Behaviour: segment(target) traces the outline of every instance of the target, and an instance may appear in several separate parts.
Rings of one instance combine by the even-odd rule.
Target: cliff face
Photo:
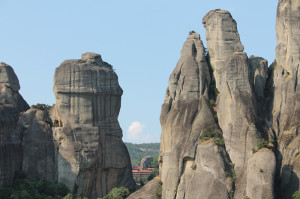
[[[110,65],[102,60],[100,55],[93,53],[85,53],[80,60],[66,60],[56,69],[54,79],[54,90],[57,104],[51,107],[45,106],[30,109],[18,92],[20,88],[18,80],[12,68],[4,63],[0,64],[0,155],[0,187],[12,181],[15,172],[23,171],[28,178],[38,178],[53,182],[63,182],[72,189],[78,187],[77,193],[92,198],[103,197],[113,188],[117,186],[123,186],[134,189],[135,183],[132,176],[130,158],[126,147],[122,140],[122,131],[118,122],[118,115],[120,110],[122,90],[118,83],[118,78]]]
[[[300,162],[299,155],[300,138],[299,134],[300,120],[300,100],[299,79],[300,75],[298,71],[300,62],[300,28],[299,24],[300,16],[300,2],[296,0],[288,0],[284,1],[280,0],[278,4],[277,12],[276,35],[277,39],[276,56],[276,60],[277,64],[274,70],[274,85],[275,89],[274,94],[273,117],[273,127],[277,136],[279,153],[278,158],[278,171],[280,178],[280,187],[278,187],[281,198],[291,198],[292,193],[299,190]]]
[[[11,66],[4,63],[0,63],[0,187],[8,183],[12,180],[13,176],[16,171],[20,171],[22,167],[22,154],[21,139],[20,132],[16,129],[19,116],[20,113],[30,108],[19,93],[20,86],[18,79]]]
[[[92,53],[86,53],[82,55],[82,59],[65,61],[56,69],[54,79],[54,85],[53,89],[56,97],[55,118],[53,133],[57,148],[58,166],[58,181],[62,182],[73,188],[76,183],[78,186],[78,193],[94,198],[105,195],[116,186],[134,187],[135,182],[132,177],[130,160],[127,149],[122,140],[122,131],[118,122],[118,115],[120,110],[122,90],[118,83],[118,78],[111,66],[102,60],[100,55]]]
[[[272,96],[267,96],[273,92],[269,91],[271,74],[267,82],[268,66],[267,61],[260,57],[248,57],[240,40],[236,23],[228,11],[220,10],[212,10],[203,19],[203,24],[206,29],[207,49],[207,54],[204,53],[204,48],[198,34],[195,33],[189,36],[183,47],[180,59],[169,80],[169,85],[161,112],[161,122],[162,128],[160,162],[160,176],[163,183],[163,198],[243,198],[247,197],[254,198],[275,198],[274,188],[276,168],[276,160],[274,144],[272,140],[277,138],[273,136],[269,113],[270,109],[266,104]]]
[[[227,160],[225,150],[221,147],[219,148],[211,139],[207,140],[200,139],[200,135],[205,131],[221,132],[216,122],[214,110],[209,103],[209,87],[211,80],[208,64],[205,59],[205,54],[203,45],[199,34],[195,33],[190,35],[184,44],[181,53],[181,57],[170,77],[169,84],[163,106],[160,119],[162,127],[161,145],[160,152],[160,176],[163,183],[163,198],[227,198],[227,193],[230,193],[232,188],[231,180],[226,181],[226,170],[229,164],[229,160]],[[223,153],[217,151],[222,149]],[[218,189],[218,192],[213,191]]]

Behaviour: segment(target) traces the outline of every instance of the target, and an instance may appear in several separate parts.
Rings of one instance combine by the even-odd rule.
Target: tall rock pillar
[[[276,48],[276,65],[274,71],[274,84],[275,88],[273,110],[273,127],[278,137],[278,146],[279,150],[278,157],[278,166],[280,178],[280,187],[278,187],[280,198],[286,199],[291,197],[294,192],[300,189],[299,183],[300,169],[300,148],[300,137],[299,133],[300,129],[300,84],[299,80],[300,76],[299,70],[300,60],[300,2],[297,0],[279,0],[277,9],[276,26],[277,47]]]
[[[132,176],[130,158],[126,147],[122,140],[122,131],[119,125],[118,119],[121,103],[121,96],[123,92],[118,82],[118,78],[111,65],[103,61],[100,55],[93,53],[86,53],[82,55],[82,59],[65,61],[56,69],[54,79],[54,90],[56,101],[56,119],[54,123],[54,137],[58,151],[58,181],[65,183],[71,188],[78,186],[78,193],[94,198],[105,195],[113,188],[117,186],[124,186],[130,188],[134,187],[135,183]]]
[[[22,147],[21,142],[22,136],[19,131],[16,130],[17,126],[18,120],[20,113],[30,108],[26,102],[19,93],[20,87],[18,79],[12,67],[6,64],[1,62],[0,65],[0,187],[11,182],[16,171],[22,171]]]

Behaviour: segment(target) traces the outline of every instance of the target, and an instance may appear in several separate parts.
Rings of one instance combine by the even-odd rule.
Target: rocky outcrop
[[[156,194],[157,193],[159,193],[159,190],[158,190],[161,185],[159,184],[161,183],[159,177],[155,177],[155,178],[142,187],[142,188],[128,196],[127,199],[157,199]]]
[[[143,169],[147,169],[147,165],[153,161],[153,157],[149,156],[144,156],[146,157],[142,158],[140,165],[141,168]]]
[[[242,198],[246,196],[247,179],[247,175],[252,175],[247,172],[247,169],[250,159],[253,155],[253,150],[257,149],[257,145],[263,138],[268,139],[268,129],[259,122],[258,111],[262,112],[257,105],[257,99],[263,97],[266,78],[267,66],[263,59],[253,58],[249,61],[246,53],[242,52],[244,48],[241,44],[235,20],[233,20],[229,12],[221,10],[215,10],[209,12],[203,19],[203,23],[206,29],[207,47],[211,62],[214,67],[214,72],[217,88],[219,93],[217,99],[217,113],[219,124],[224,136],[226,148],[232,161],[235,166],[235,170],[237,174],[236,190],[234,196],[237,198]],[[273,184],[269,183],[267,188],[273,191]],[[270,167],[275,169],[275,163]],[[263,99],[261,99],[261,104],[263,104]],[[261,161],[267,161],[262,158]]]
[[[49,110],[39,110],[35,108],[31,108],[22,114],[19,120],[18,125],[22,135],[22,149],[23,157],[22,166],[22,170],[28,178],[37,178],[45,180],[53,183],[57,182],[57,164],[56,151],[54,145],[52,127],[52,121],[49,114]]]
[[[22,168],[22,155],[21,138],[18,130],[16,129],[19,116],[20,113],[28,109],[29,107],[28,105],[19,93],[20,85],[17,77],[12,67],[4,63],[0,63],[0,187],[11,182],[12,179],[16,171],[20,171]]]
[[[226,181],[226,168],[228,167],[229,161],[220,154],[218,150],[226,151],[212,142],[206,144],[201,137],[206,131],[220,131],[216,122],[215,113],[209,102],[209,89],[211,78],[208,65],[205,58],[204,47],[199,34],[193,33],[187,39],[183,46],[180,59],[170,77],[169,84],[161,113],[160,120],[162,127],[160,154],[160,175],[163,185],[163,198],[200,198],[227,198],[228,193],[232,191],[232,180]],[[208,185],[210,190],[218,190],[218,192],[208,191]]]
[[[300,17],[300,5],[298,0],[279,0],[277,11],[276,34],[277,39],[276,56],[276,66],[274,70],[274,85],[275,89],[274,94],[273,119],[273,127],[278,138],[278,169],[280,186],[278,190],[279,197],[285,199],[290,198],[295,191],[300,190],[299,182],[300,170],[299,147],[300,107],[300,100],[299,79],[300,75],[298,71],[300,62],[300,27],[299,23]]]
[[[121,104],[121,96],[123,91],[119,85],[117,76],[110,65],[102,60],[100,55],[93,53],[86,53],[82,55],[82,59],[65,61],[56,69],[54,79],[54,91],[56,100],[53,136],[56,143],[58,162],[58,181],[66,184],[71,188],[78,185],[78,193],[93,198],[105,195],[113,188],[117,186],[124,186],[130,188],[134,187],[135,183],[132,177],[130,160],[128,152],[126,147],[122,141],[122,131],[118,122],[118,116]]]
[[[220,89],[222,81],[222,74],[224,70],[224,66],[229,58],[233,52],[243,52],[244,48],[240,40],[239,34],[237,30],[237,26],[236,22],[228,11],[217,9],[219,10],[213,10],[206,14],[203,19],[202,22],[206,30],[206,34],[207,50],[209,54],[210,64],[214,71],[214,77],[216,81],[216,88]]]

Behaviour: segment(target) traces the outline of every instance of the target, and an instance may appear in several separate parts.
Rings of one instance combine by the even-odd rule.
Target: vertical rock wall
[[[120,110],[122,90],[118,83],[118,78],[110,65],[102,60],[100,55],[93,53],[86,53],[82,55],[82,59],[65,61],[56,69],[54,79],[54,85],[53,89],[56,97],[55,115],[56,119],[54,123],[55,127],[53,132],[58,152],[58,181],[65,183],[71,188],[78,186],[78,193],[94,198],[105,195],[113,188],[117,186],[124,186],[130,188],[134,187],[135,183],[132,177],[130,158],[126,147],[122,141],[122,131],[118,122],[118,115]]]
[[[163,198],[191,198],[227,198],[228,193],[232,190],[231,180],[226,181],[226,168],[229,164],[229,160],[222,156],[217,145],[211,139],[205,142],[199,138],[204,130],[209,128],[215,131],[220,131],[215,119],[215,114],[213,109],[209,103],[209,87],[211,80],[209,68],[205,59],[205,54],[203,45],[199,34],[193,33],[187,39],[183,46],[180,59],[170,77],[169,84],[161,113],[160,119],[162,127],[160,154],[160,176],[163,183]],[[221,149],[224,153],[225,149]],[[213,191],[218,189],[218,192]]]
[[[21,137],[20,132],[16,129],[19,116],[20,113],[28,109],[29,107],[22,97],[18,92],[20,88],[19,82],[17,77],[12,67],[4,63],[0,63],[0,187],[11,182],[15,173],[16,172],[22,170],[22,156]]]
[[[300,92],[299,85],[300,43],[300,2],[297,0],[279,0],[277,11],[276,24],[276,35],[277,39],[276,56],[276,60],[277,64],[274,70],[274,85],[275,87],[273,113],[273,127],[278,138],[278,169],[280,186],[278,188],[278,195],[284,199],[290,198],[295,191],[299,190],[300,162],[300,149],[299,151],[300,141],[299,131],[300,123]]]

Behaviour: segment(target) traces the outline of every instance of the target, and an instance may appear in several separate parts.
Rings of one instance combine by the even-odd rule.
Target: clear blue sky
[[[161,129],[159,119],[161,108],[169,77],[179,58],[181,48],[190,30],[194,30],[200,33],[202,39],[205,43],[205,31],[202,24],[202,19],[208,11],[218,8],[228,10],[237,22],[241,40],[248,55],[262,56],[271,62],[275,59],[276,38],[275,31],[277,1],[271,0],[206,0],[150,0],[59,0],[0,0],[0,62],[5,62],[13,67],[19,79],[21,86],[20,92],[24,98],[30,105],[38,103],[54,104],[55,100],[52,88],[54,71],[63,60],[80,58],[81,54],[85,52],[95,52],[101,54],[103,59],[113,65],[119,77],[119,82],[124,91],[119,119],[124,135],[122,140],[136,143],[147,142],[155,142],[160,140]]]

